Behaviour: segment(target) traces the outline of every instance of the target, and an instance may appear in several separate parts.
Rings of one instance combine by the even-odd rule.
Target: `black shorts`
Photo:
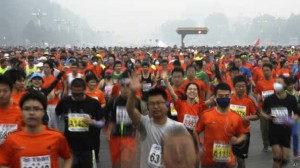
[[[271,146],[276,145],[278,145],[282,147],[290,148],[291,140],[291,128],[286,127],[288,128],[284,129],[270,129],[269,132],[269,141]]]
[[[250,133],[247,133],[246,135],[246,139],[242,142],[240,144],[234,145],[233,144],[232,148],[234,155],[238,157],[238,158],[242,158],[244,159],[248,157],[248,154],[250,142]]]

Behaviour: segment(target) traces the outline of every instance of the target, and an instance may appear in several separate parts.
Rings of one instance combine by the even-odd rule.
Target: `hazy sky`
[[[276,17],[283,17],[287,18],[291,13],[299,14],[300,0],[218,0],[51,0],[57,3],[86,19],[91,27],[96,30],[109,31],[132,40],[143,37],[147,37],[158,33],[161,24],[167,21],[181,20],[189,18],[197,22],[202,27],[203,21],[208,14],[216,12],[222,12],[231,18],[244,17],[242,16],[253,17],[263,14],[271,14]]]

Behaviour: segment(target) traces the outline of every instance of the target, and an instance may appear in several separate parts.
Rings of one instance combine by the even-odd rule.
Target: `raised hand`
[[[135,92],[141,89],[142,87],[142,83],[141,85],[140,79],[135,71],[132,71],[130,75],[130,82],[129,87],[131,91]]]

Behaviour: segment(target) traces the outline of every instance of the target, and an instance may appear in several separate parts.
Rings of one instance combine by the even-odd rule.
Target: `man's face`
[[[237,76],[239,75],[239,71],[233,70],[235,71],[231,71],[230,73],[231,79],[233,79]]]
[[[39,101],[35,100],[28,100],[23,104],[22,109],[22,118],[26,126],[31,127],[36,127],[41,125],[42,123],[42,119],[45,114],[45,112],[42,105]]]
[[[223,97],[230,98],[231,96],[231,94],[229,90],[218,90],[216,94],[216,98],[223,98],[221,97],[225,98]]]
[[[114,68],[114,70],[118,73],[120,73],[122,68],[122,65],[120,64],[116,64]]]
[[[11,97],[11,93],[12,93],[8,85],[0,83],[0,104],[6,104],[7,102],[7,105],[10,101]]]
[[[241,59],[235,59],[234,62],[235,62],[235,66],[239,68],[242,64],[242,63]]]
[[[84,99],[84,88],[82,87],[71,87],[71,92],[73,97],[76,101],[80,101]]]
[[[71,68],[73,73],[77,73],[78,71],[78,66],[76,65],[72,65]]]
[[[153,115],[151,116],[155,119],[156,117],[157,119],[159,118],[166,117],[168,111],[168,107],[166,105],[166,101],[163,97],[162,95],[157,95],[153,96],[149,96],[148,99],[148,104],[149,112]]]
[[[148,72],[149,68],[149,66],[143,66],[143,70],[145,73]]]
[[[235,90],[238,95],[244,95],[246,91],[246,83],[242,82],[237,82],[239,83],[236,83],[234,87],[235,87]]]
[[[82,60],[83,61],[87,63],[89,62],[89,59],[87,57],[83,57]]]
[[[90,80],[87,84],[90,89],[95,89],[97,86],[97,81],[93,79],[94,80]]]
[[[187,78],[191,79],[194,78],[196,73],[194,68],[189,68],[187,71]]]
[[[183,76],[181,72],[174,72],[172,76],[172,82],[177,86],[179,86],[183,81]]]
[[[16,80],[15,85],[14,83],[14,88],[18,90],[24,90],[26,87],[25,79],[23,78]]]
[[[263,72],[264,76],[269,78],[271,76],[272,70],[268,67],[263,67]]]

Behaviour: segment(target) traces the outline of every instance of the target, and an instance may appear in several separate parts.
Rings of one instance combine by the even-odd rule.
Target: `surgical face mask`
[[[217,105],[221,107],[221,108],[225,108],[229,106],[230,102],[230,98],[224,97],[220,98],[216,98],[216,101]]]
[[[159,62],[157,61],[156,60],[155,65],[159,65]]]
[[[98,63],[97,62],[93,62],[93,64],[95,67]]]
[[[279,92],[283,91],[283,85],[279,83],[274,83],[273,85],[275,92]]]

